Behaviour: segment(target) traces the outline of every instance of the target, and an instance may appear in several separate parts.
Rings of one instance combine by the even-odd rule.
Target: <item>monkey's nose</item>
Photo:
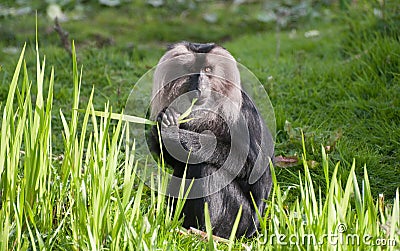
[[[199,77],[198,80],[198,85],[197,87],[200,92],[204,92],[208,90],[210,85],[210,82],[208,76],[203,72],[201,72]]]

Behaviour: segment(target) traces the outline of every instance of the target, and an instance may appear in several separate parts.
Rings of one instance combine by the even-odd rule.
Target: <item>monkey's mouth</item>
[[[195,105],[201,105],[205,103],[207,99],[207,95],[205,95],[199,91],[192,91],[190,94],[190,99],[192,100],[196,99]]]
[[[195,98],[196,100],[197,101],[193,104],[196,106],[202,106],[210,102],[211,96],[212,98],[212,93],[208,90],[202,90],[204,91],[197,90],[195,91],[191,91],[188,93],[189,95],[190,100],[193,101]]]

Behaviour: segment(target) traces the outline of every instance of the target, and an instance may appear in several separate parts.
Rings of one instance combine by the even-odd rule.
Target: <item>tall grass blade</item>
[[[25,43],[22,50],[16,67],[14,73],[9,89],[7,98],[5,106],[3,112],[2,124],[1,129],[1,138],[0,157],[0,179],[2,183],[3,181],[2,177],[4,173],[3,171],[5,166],[6,157],[8,149],[8,142],[10,135],[10,129],[8,126],[12,119],[13,113],[14,115],[13,108],[13,103],[15,91],[16,90],[20,72],[24,56],[26,44]],[[0,187],[4,187],[3,183]]]
[[[210,217],[208,206],[208,205],[207,201],[204,205],[205,224],[206,228],[206,229],[208,240],[208,250],[214,250],[214,245],[212,229]]]
[[[233,246],[235,237],[236,237],[236,233],[238,228],[242,213],[242,204],[239,209],[234,223],[232,229],[229,239],[228,249],[231,250]],[[260,217],[259,219],[261,219]]]

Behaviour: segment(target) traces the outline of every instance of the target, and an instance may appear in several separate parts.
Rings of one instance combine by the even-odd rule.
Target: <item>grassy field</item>
[[[400,186],[400,76],[399,5],[392,1],[375,2],[363,1],[347,6],[298,1],[291,3],[270,5],[256,1],[239,5],[228,2],[195,2],[176,4],[167,1],[160,7],[153,7],[140,1],[125,2],[115,7],[102,6],[95,1],[81,4],[66,1],[61,6],[70,20],[61,23],[62,30],[69,32],[68,41],[75,40],[77,61],[62,44],[58,35],[53,29],[54,23],[46,15],[47,4],[34,0],[26,14],[17,15],[15,10],[26,6],[6,2],[0,8],[0,91],[2,115],[0,161],[0,240],[1,250],[60,249],[64,250],[109,249],[151,250],[156,249],[281,249],[329,249],[327,234],[334,233],[347,240],[357,234],[361,239],[359,244],[338,241],[334,249],[398,249],[400,238],[400,202],[398,190]],[[269,206],[263,217],[259,238],[217,243],[202,241],[198,236],[179,232],[180,221],[177,214],[173,216],[164,196],[151,190],[135,176],[135,170],[146,165],[135,160],[135,151],[124,144],[128,136],[125,123],[90,116],[90,110],[110,109],[114,112],[122,111],[130,91],[137,80],[157,63],[167,44],[179,40],[219,42],[257,76],[267,90],[275,110],[277,125],[276,155],[298,160],[290,166],[280,163],[275,167],[274,191],[269,200]],[[313,234],[320,244],[311,241],[290,243],[288,238],[280,240],[278,234],[300,238],[307,234]],[[36,50],[34,9],[38,10],[39,51]],[[278,18],[267,21],[271,9]],[[25,51],[17,66],[19,55],[26,41]],[[165,181],[160,180],[158,191],[165,189]],[[369,242],[362,241],[365,235],[372,236]],[[280,14],[286,7],[290,14]],[[85,109],[82,113],[73,108]]]

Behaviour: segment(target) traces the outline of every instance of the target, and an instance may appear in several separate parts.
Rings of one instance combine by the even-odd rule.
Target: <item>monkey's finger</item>
[[[174,124],[177,125],[179,124],[179,120],[178,122],[179,118],[179,114],[175,112],[175,113],[173,117]]]
[[[165,120],[166,115],[165,114],[161,124],[162,127],[168,127],[169,126],[169,122],[166,118]]]
[[[179,120],[178,122],[180,115],[174,108],[170,108],[172,109],[170,110],[172,115],[173,122],[176,126],[177,125],[179,124]]]
[[[169,125],[176,125],[176,121],[175,116],[173,111],[169,110],[166,112],[167,118]]]
[[[172,123],[170,123],[169,114],[166,112],[163,117],[162,123],[166,126],[168,126]]]

